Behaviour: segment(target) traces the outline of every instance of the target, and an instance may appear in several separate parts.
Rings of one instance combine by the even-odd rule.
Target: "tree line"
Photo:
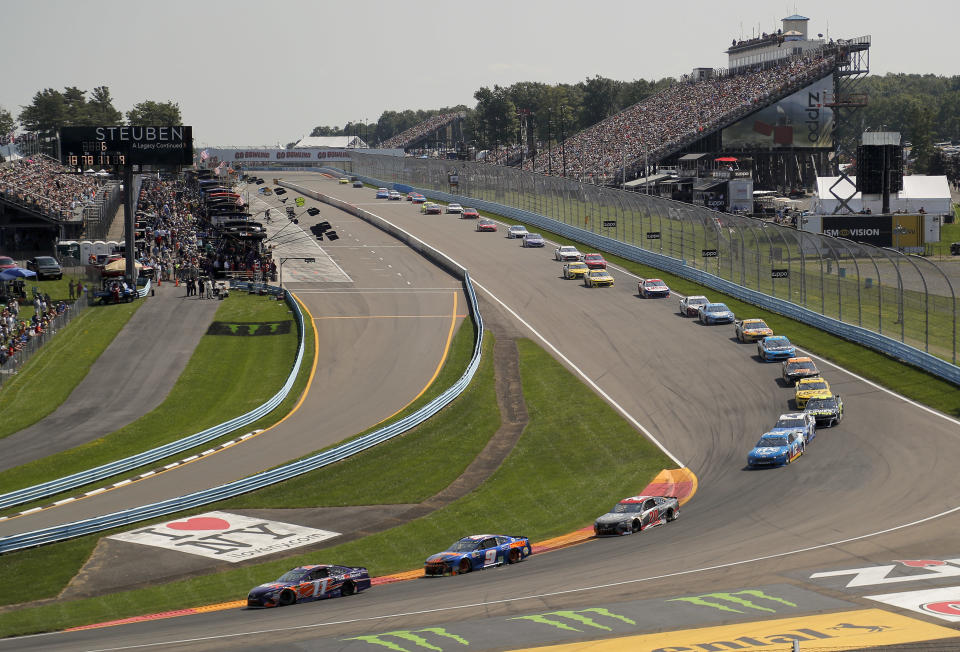
[[[16,118],[5,108],[0,107],[0,136],[4,137],[13,132],[19,123],[24,131],[36,133],[41,144],[50,143],[55,139],[58,128],[66,126],[126,125],[137,126],[170,126],[183,124],[179,105],[173,101],[161,102],[146,100],[139,102],[124,114],[114,106],[114,101],[107,86],[97,86],[91,92],[75,87],[66,87],[61,91],[50,87],[36,92],[29,105],[23,106]]]
[[[527,81],[505,86],[482,87],[474,93],[475,107],[460,106],[431,110],[385,111],[376,122],[351,121],[342,127],[320,126],[314,128],[310,136],[359,135],[373,146],[435,115],[456,111],[465,111],[464,138],[480,150],[515,144],[519,141],[521,114],[528,113],[527,124],[538,142],[557,142],[661,91],[678,80],[669,77],[658,80],[619,81],[597,75],[575,84],[548,84]],[[868,95],[868,104],[851,120],[842,122],[836,135],[840,150],[853,153],[863,131],[883,129],[902,132],[904,141],[911,143],[915,171],[922,172],[933,168],[937,154],[932,144],[943,141],[960,142],[960,76],[946,76],[892,73],[886,75],[865,77],[855,91]]]

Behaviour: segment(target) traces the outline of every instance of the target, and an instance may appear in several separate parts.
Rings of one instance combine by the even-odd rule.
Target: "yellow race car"
[[[563,267],[563,277],[566,279],[572,279],[583,278],[588,273],[589,268],[585,263],[577,261],[566,263]]]
[[[584,285],[588,287],[614,286],[614,279],[610,273],[605,269],[592,269],[584,275]]]
[[[348,183],[349,183],[349,179],[346,177],[343,177],[339,178],[339,184],[344,185]]]
[[[805,408],[808,400],[815,398],[828,398],[832,396],[832,391],[827,381],[821,377],[815,377],[813,378],[802,378],[797,383],[795,393],[795,398],[796,408],[801,410]]]
[[[768,327],[762,319],[744,319],[735,323],[735,333],[739,342],[755,342],[763,338],[774,334],[772,329]]]

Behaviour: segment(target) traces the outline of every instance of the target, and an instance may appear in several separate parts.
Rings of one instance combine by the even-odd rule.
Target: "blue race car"
[[[723,303],[708,303],[699,307],[698,312],[698,319],[703,324],[731,323],[735,321],[735,314]]]
[[[441,576],[447,574],[456,575],[499,565],[516,563],[528,557],[532,551],[528,537],[517,535],[512,536],[484,534],[464,537],[452,545],[445,551],[431,556],[425,561],[425,575]]]
[[[382,199],[389,199],[389,191],[385,188],[380,187],[376,193],[375,198]]]
[[[786,336],[767,336],[757,342],[757,351],[760,358],[766,362],[780,360],[786,360],[796,356],[796,349]]]
[[[779,466],[789,464],[805,452],[804,434],[800,431],[792,432],[768,432],[763,435],[748,456],[747,464],[751,468],[766,466]]]
[[[248,593],[247,607],[271,607],[284,606],[334,597],[348,596],[369,588],[371,583],[367,569],[363,567],[347,567],[321,564],[301,566],[289,571],[273,582],[257,586]]]
[[[789,432],[802,431],[804,435],[805,443],[808,443],[814,439],[816,434],[816,420],[814,415],[803,412],[795,412],[782,414],[770,432]]]

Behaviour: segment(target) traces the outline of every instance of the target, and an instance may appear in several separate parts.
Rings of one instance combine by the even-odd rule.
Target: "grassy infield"
[[[636,490],[669,461],[534,343],[520,341],[521,371],[530,421],[518,445],[492,479],[464,499],[416,522],[324,551],[324,561],[367,564],[375,575],[419,566],[425,554],[441,548],[463,532],[462,522],[472,530],[518,531],[540,539],[578,528],[618,497]],[[198,510],[420,502],[448,484],[474,457],[497,428],[491,356],[486,355],[477,377],[465,396],[417,431],[334,466],[271,488]],[[248,588],[297,564],[317,559],[310,553],[144,589],[0,613],[0,635],[22,634],[196,604],[238,599]],[[788,334],[798,345],[821,354],[854,371],[945,412],[960,416],[960,389],[884,357],[804,325],[725,298],[735,312],[763,317],[776,331]],[[24,585],[33,587],[32,599],[55,596],[89,555],[98,538],[93,536],[4,557],[0,596],[17,596]],[[439,379],[417,404],[422,404],[459,376],[470,353],[473,329],[463,328],[457,335],[451,355]],[[702,289],[678,278],[666,281],[680,293],[700,293]],[[429,464],[430,454],[443,447],[448,464],[441,470]],[[627,261],[613,261],[640,275],[664,274]],[[549,495],[553,507],[548,518],[539,518],[543,498]],[[610,470],[601,477],[582,472],[599,465]],[[53,567],[61,569],[57,577],[39,571]],[[366,478],[364,483],[343,483],[344,478]],[[456,446],[450,446],[449,432],[458,432]],[[594,445],[588,450],[580,444],[588,435]],[[306,384],[305,374],[301,374],[297,394]],[[286,405],[274,414],[285,414],[293,405]]]

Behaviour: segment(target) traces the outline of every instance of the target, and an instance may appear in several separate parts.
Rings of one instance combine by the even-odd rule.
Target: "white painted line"
[[[124,486],[133,482],[133,480],[129,479],[125,479],[125,480],[118,482],[111,486],[116,487],[114,488]]]
[[[24,516],[33,513],[40,511],[44,508],[42,507],[36,507],[28,510],[23,511],[19,513],[20,516]]]
[[[199,455],[193,455],[193,456],[186,458],[182,461],[182,463],[186,463],[194,460],[199,458]]]
[[[4,521],[9,519],[10,518],[6,516],[2,516],[1,518],[0,516],[0,522]]]
[[[139,476],[141,478],[146,478],[151,476],[155,474],[157,472],[156,471],[151,471],[144,473]]]
[[[538,339],[564,361],[591,387],[599,394],[625,418],[639,430],[675,463],[682,468],[686,466],[675,456],[648,430],[641,424],[628,412],[613,399],[555,346],[544,337],[517,313],[476,280],[472,280],[474,286],[479,288],[505,309],[532,332]]]
[[[77,497],[70,497],[53,503],[54,506],[58,506],[64,504],[75,501]]]
[[[251,437],[255,436],[255,433],[250,432],[252,433],[247,433],[241,436],[239,439],[241,441],[245,440]]]
[[[174,462],[163,467],[165,470],[173,468],[180,465],[180,462]]]
[[[215,449],[209,449],[205,451],[204,451],[199,455],[204,456],[214,453],[217,450]]]
[[[98,489],[88,492],[83,495],[87,496],[92,496],[106,491],[106,488],[98,488]]]

